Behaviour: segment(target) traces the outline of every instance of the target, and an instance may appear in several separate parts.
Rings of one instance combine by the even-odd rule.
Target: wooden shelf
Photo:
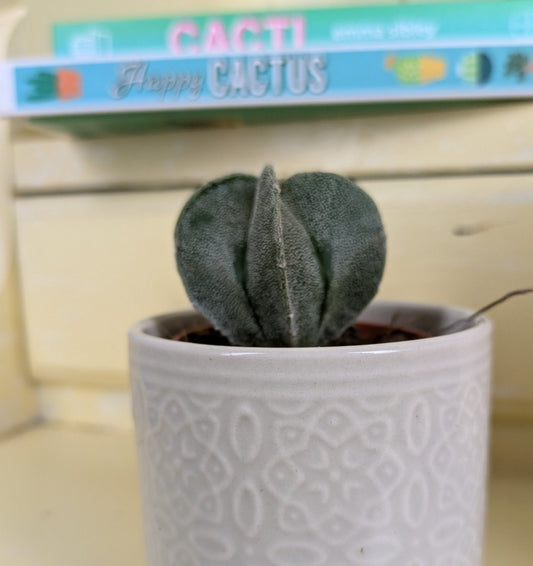
[[[107,430],[88,430],[41,426],[0,441],[0,563],[12,566],[109,566],[124,564],[131,566],[144,566],[141,518],[134,439],[132,433]],[[485,559],[484,566],[530,566],[533,553],[531,526],[533,518],[533,473],[515,472],[503,468],[492,475],[490,483]]]

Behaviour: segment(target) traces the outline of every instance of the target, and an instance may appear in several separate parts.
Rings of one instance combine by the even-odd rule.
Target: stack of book
[[[48,116],[171,111],[223,110],[230,108],[268,108],[337,105],[375,102],[434,101],[531,97],[533,93],[533,1],[516,0],[508,2],[482,2],[412,5],[390,5],[232,14],[57,24],[53,30],[54,55],[48,59],[28,61],[12,60],[0,66],[0,114],[7,116]]]

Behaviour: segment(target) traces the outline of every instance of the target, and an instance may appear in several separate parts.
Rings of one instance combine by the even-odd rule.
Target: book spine
[[[2,114],[43,115],[153,110],[292,105],[306,104],[311,105],[387,101],[525,97],[533,95],[533,41],[519,45],[487,45],[480,47],[435,47],[423,49],[372,49],[329,51],[286,52],[244,56],[125,59],[84,62],[72,59],[31,64],[14,63],[6,65],[2,72],[10,93],[3,94]]]

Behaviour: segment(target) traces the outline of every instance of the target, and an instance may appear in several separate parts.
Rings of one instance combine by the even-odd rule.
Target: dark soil
[[[325,347],[338,346],[365,345],[405,341],[429,337],[431,335],[420,330],[366,323],[357,323],[349,328],[337,339],[327,344]],[[209,345],[213,345],[230,346],[229,341],[218,331],[211,326],[190,330],[188,331],[182,331],[171,337],[172,340]]]

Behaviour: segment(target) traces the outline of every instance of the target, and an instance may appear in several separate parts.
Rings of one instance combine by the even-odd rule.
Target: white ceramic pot
[[[367,346],[281,349],[210,346],[171,341],[161,337],[192,324],[199,316],[190,313],[153,318],[137,324],[130,333],[131,375],[141,476],[149,566],[423,566],[481,566],[485,498],[491,352],[491,324],[483,317],[463,332],[413,341]],[[470,313],[464,310],[398,303],[375,303],[365,311],[362,320],[387,323],[394,319],[425,329],[441,328]]]

